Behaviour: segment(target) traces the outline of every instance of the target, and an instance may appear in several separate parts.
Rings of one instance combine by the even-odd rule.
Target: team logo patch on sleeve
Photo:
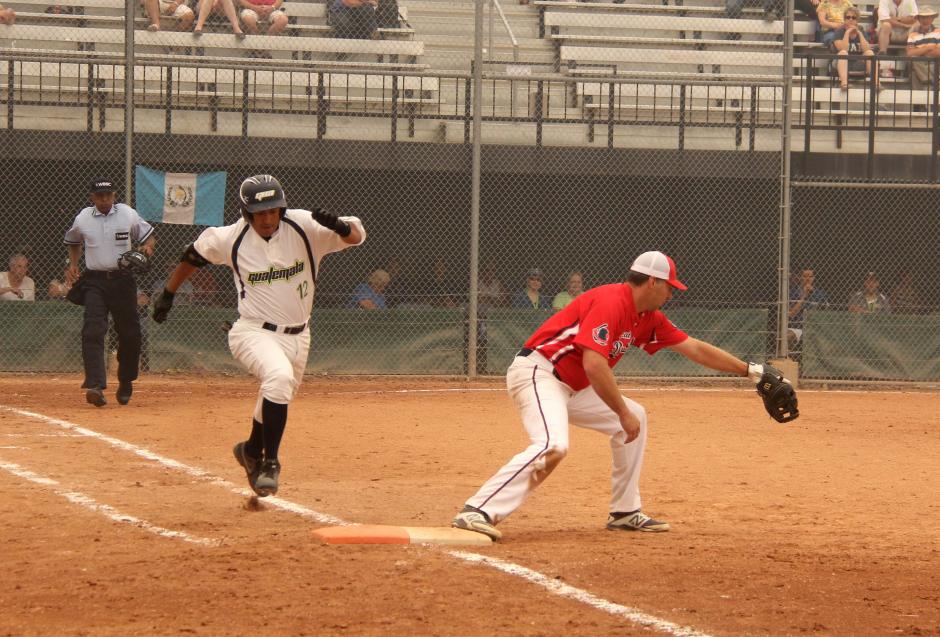
[[[593,340],[601,346],[607,346],[609,335],[609,326],[605,323],[593,329],[592,334]]]

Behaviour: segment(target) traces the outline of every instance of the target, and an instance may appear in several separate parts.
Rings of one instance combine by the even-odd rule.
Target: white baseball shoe
[[[502,534],[491,521],[488,515],[481,510],[467,504],[463,509],[453,520],[451,526],[455,528],[463,529],[485,534],[495,541],[501,540]]]
[[[613,530],[625,530],[647,532],[664,532],[669,531],[670,527],[668,523],[662,522],[654,519],[644,514],[639,510],[626,513],[611,513],[608,518],[606,528]]]

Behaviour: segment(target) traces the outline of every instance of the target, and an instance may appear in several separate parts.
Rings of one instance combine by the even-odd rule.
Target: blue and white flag
[[[225,189],[227,172],[199,173],[170,173],[154,170],[138,165],[135,170],[136,211],[147,221],[170,224],[216,226],[223,226]]]

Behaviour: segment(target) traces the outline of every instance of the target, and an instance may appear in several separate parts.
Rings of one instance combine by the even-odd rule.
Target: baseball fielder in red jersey
[[[666,346],[707,368],[760,380],[764,366],[742,361],[726,351],[687,335],[669,321],[659,308],[672,297],[673,289],[687,289],[678,279],[672,258],[653,250],[637,256],[625,283],[603,285],[581,294],[537,329],[517,354],[507,372],[507,388],[532,443],[515,456],[481,487],[451,523],[455,527],[480,532],[498,541],[503,534],[494,526],[509,516],[556,467],[568,452],[569,423],[601,432],[609,437],[612,454],[612,494],[607,528],[651,532],[669,531],[669,524],[642,514],[639,483],[647,432],[647,417],[643,406],[619,393],[612,370],[629,346],[638,347],[652,355]]]

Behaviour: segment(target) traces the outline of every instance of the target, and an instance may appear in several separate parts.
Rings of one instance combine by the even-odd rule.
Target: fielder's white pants
[[[260,381],[260,389],[254,412],[255,421],[262,422],[261,406],[263,399],[280,404],[289,404],[300,387],[307,361],[310,343],[310,331],[306,329],[298,334],[284,334],[262,329],[262,322],[253,319],[239,318],[234,324],[228,334],[229,347],[235,359]]]
[[[526,357],[516,357],[507,372],[507,389],[521,417],[531,443],[525,450],[515,456],[484,484],[467,503],[486,512],[496,524],[516,510],[567,454],[569,446],[569,423],[598,431],[608,436],[612,454],[612,492],[610,512],[630,512],[641,508],[639,481],[647,435],[647,417],[644,407],[624,396],[625,403],[640,423],[640,434],[628,445],[618,417],[597,395],[592,386],[576,392],[555,377],[551,363],[535,351]]]

